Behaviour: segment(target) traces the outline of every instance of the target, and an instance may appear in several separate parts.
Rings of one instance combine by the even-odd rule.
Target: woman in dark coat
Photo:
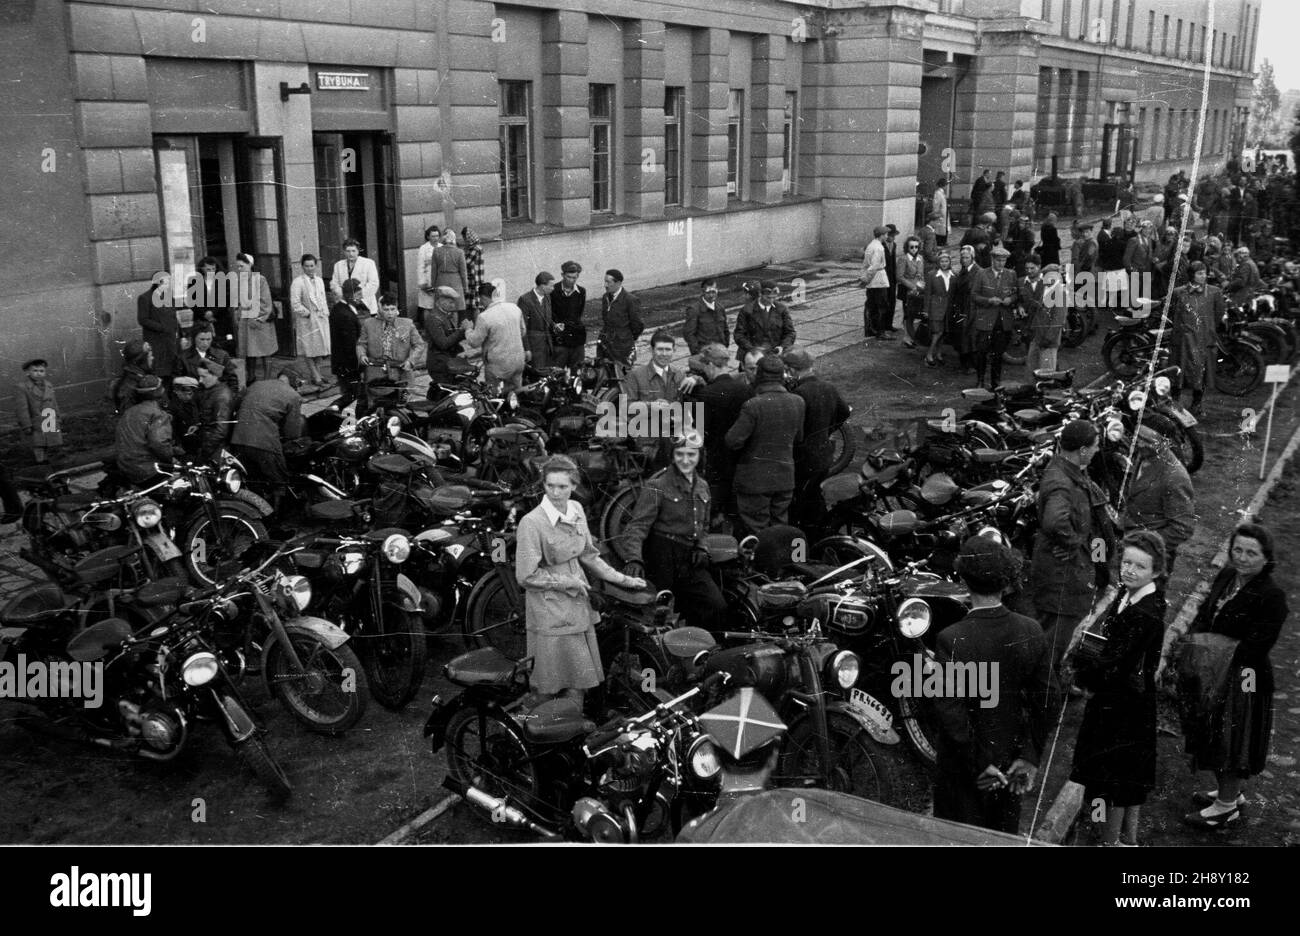
[[[1057,216],[1053,213],[1048,215],[1040,229],[1040,248],[1039,252],[1043,267],[1054,264],[1059,265],[1061,244],[1059,234],[1056,227]]]
[[[1189,746],[1193,770],[1213,770],[1217,777],[1218,789],[1193,794],[1193,805],[1198,809],[1183,818],[1188,824],[1203,828],[1221,828],[1239,819],[1245,802],[1244,781],[1265,769],[1272,725],[1274,681],[1269,651],[1276,642],[1289,611],[1284,590],[1273,581],[1274,549],[1272,534],[1260,524],[1246,523],[1237,526],[1230,543],[1229,564],[1216,578],[1188,633],[1215,633],[1238,640],[1226,699],[1221,709],[1215,713],[1204,743]]]
[[[1165,545],[1161,536],[1151,531],[1135,531],[1121,541],[1120,592],[1101,618],[1088,629],[1106,636],[1104,647],[1097,655],[1074,655],[1075,683],[1090,694],[1075,747],[1072,780],[1085,786],[1085,809],[1091,811],[1100,799],[1105,803],[1103,845],[1136,845],[1139,809],[1155,782],[1157,705],[1155,678],[1163,640],[1166,601],[1164,593]]]

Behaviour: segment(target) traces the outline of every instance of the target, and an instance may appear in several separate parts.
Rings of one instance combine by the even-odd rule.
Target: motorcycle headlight
[[[312,594],[312,588],[310,582],[305,576],[297,575],[283,577],[281,585],[284,594],[293,601],[300,612],[305,611],[311,602]]]
[[[347,552],[342,554],[341,560],[343,571],[348,575],[354,575],[360,572],[364,565],[365,561],[365,555],[360,552]]]
[[[231,493],[238,493],[243,484],[243,479],[242,475],[238,469],[232,467],[226,470],[223,480],[226,487]]]
[[[693,741],[688,751],[688,764],[693,775],[701,779],[709,779],[717,775],[721,768],[716,748],[708,737],[702,735]]]
[[[141,528],[147,529],[155,527],[161,522],[163,516],[161,506],[151,501],[143,501],[135,506],[133,513],[135,521]]]
[[[518,409],[519,400],[518,395],[515,391],[511,391],[507,397],[507,406],[511,411]]]
[[[1171,392],[1171,381],[1169,377],[1165,376],[1158,376],[1154,382],[1154,389],[1157,395],[1164,397],[1170,396]]]
[[[404,534],[392,534],[383,541],[382,550],[388,561],[397,564],[404,562],[410,556],[410,541]]]
[[[1122,423],[1118,420],[1112,420],[1107,423],[1106,432],[1107,439],[1113,443],[1117,443],[1121,442],[1124,436],[1124,428]]]
[[[452,405],[457,408],[471,407],[473,404],[473,398],[471,394],[467,392],[458,392],[452,398]]]
[[[1128,402],[1129,408],[1135,412],[1139,411],[1144,407],[1147,400],[1147,396],[1145,392],[1140,390],[1133,390],[1128,397]]]
[[[860,660],[855,653],[848,651],[839,651],[833,656],[829,667],[838,685],[843,689],[847,690],[853,687],[858,679],[860,671]]]
[[[401,421],[399,417],[395,416],[390,416],[387,422],[387,430],[391,437],[395,437],[399,435],[401,431]]]
[[[220,666],[216,655],[208,651],[201,651],[190,656],[182,665],[182,677],[187,686],[196,687],[204,685],[211,681],[219,673]]]
[[[931,623],[931,609],[927,602],[918,598],[909,598],[898,607],[897,616],[900,632],[909,639],[919,638],[927,632]]]

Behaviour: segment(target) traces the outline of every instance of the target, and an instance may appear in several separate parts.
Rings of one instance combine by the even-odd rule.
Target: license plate
[[[159,533],[148,536],[147,541],[161,561],[166,562],[181,556],[181,552],[171,538]]]
[[[892,715],[889,710],[871,696],[862,690],[854,688],[850,690],[850,696],[849,703],[851,708],[886,728],[892,727]]]
[[[1198,420],[1187,409],[1180,407],[1170,409],[1175,417],[1185,428],[1189,428],[1198,424]]]

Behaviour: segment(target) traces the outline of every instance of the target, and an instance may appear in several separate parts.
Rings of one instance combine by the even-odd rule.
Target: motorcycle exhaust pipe
[[[489,812],[494,821],[512,825],[526,829],[548,840],[558,841],[563,837],[531,821],[524,813],[512,806],[504,799],[495,797],[448,774],[443,781],[444,787],[471,803]]]

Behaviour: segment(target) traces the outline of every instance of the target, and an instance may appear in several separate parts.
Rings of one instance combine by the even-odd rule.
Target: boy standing
[[[27,378],[16,385],[16,414],[20,428],[30,435],[35,463],[46,463],[49,459],[49,450],[63,446],[60,419],[53,386],[46,381],[47,361],[39,358],[27,361],[22,367]]]

